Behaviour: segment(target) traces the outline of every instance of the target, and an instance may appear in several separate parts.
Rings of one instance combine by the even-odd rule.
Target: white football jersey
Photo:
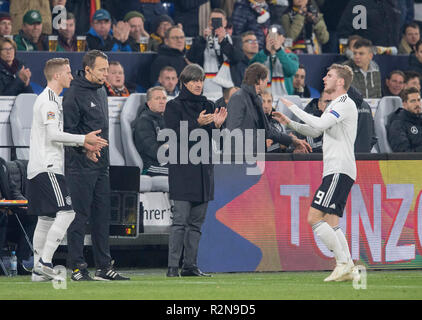
[[[28,179],[31,179],[40,173],[45,172],[52,172],[58,174],[64,175],[64,151],[63,142],[54,141],[47,135],[47,125],[54,125],[59,133],[63,133],[63,109],[58,97],[52,89],[46,87],[36,100],[33,107],[33,118],[30,137],[30,148],[27,175]],[[84,142],[84,135],[72,135],[64,134],[71,140],[65,139],[69,142],[65,145],[82,145]]]
[[[346,174],[354,180],[356,180],[356,167],[354,149],[354,145],[357,132],[357,125],[358,115],[357,108],[353,100],[349,98],[347,94],[345,94],[338,97],[327,106],[323,114],[327,114],[329,113],[336,117],[336,124],[325,130],[323,136],[323,177],[335,173],[342,173]]]

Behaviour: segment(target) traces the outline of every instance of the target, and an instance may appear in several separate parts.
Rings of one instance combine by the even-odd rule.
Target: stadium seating
[[[133,139],[132,123],[136,118],[139,108],[145,104],[146,100],[146,95],[137,93],[129,96],[129,97],[123,107],[120,115],[121,127],[121,135],[125,160],[127,166],[138,166],[142,172],[143,166],[143,161],[136,148]],[[141,175],[140,186],[140,192],[168,192],[169,188],[168,183],[168,177],[162,176],[151,177],[146,175]]]
[[[377,146],[378,152],[383,153],[392,153],[392,150],[389,144],[387,137],[387,132],[386,127],[389,115],[396,110],[402,106],[402,101],[400,97],[392,96],[388,96],[382,98],[379,102],[378,106],[376,110],[374,118],[375,132],[378,139]]]
[[[33,106],[37,97],[37,94],[21,94],[16,97],[15,102],[10,114],[11,129],[13,144],[15,146],[29,146],[30,138],[30,133],[32,124],[33,110]],[[18,148],[16,152],[18,159],[29,160],[29,148]]]

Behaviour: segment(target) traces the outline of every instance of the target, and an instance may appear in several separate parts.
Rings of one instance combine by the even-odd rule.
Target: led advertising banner
[[[245,167],[240,165],[215,165],[215,200],[210,203],[203,230],[198,259],[199,267],[206,271],[222,272],[241,271],[271,271],[328,270],[333,269],[335,263],[332,254],[313,232],[311,227],[307,222],[308,211],[315,192],[322,180],[322,161],[266,161],[263,175],[249,177],[245,172]],[[369,269],[383,269],[422,268],[422,160],[390,160],[388,161],[357,161],[358,176],[350,193],[340,225],[344,232],[348,241],[353,259],[358,260]]]

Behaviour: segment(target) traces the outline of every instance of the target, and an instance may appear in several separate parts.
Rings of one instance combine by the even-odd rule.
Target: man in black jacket
[[[166,31],[165,34],[164,44],[159,47],[157,56],[153,62],[151,66],[150,75],[150,85],[153,86],[155,85],[159,77],[160,72],[164,67],[169,66],[173,67],[176,70],[178,77],[182,71],[187,64],[184,51],[185,47],[185,35],[182,29],[177,26],[173,26]]]
[[[143,161],[143,169],[142,174],[153,176],[158,175],[168,175],[168,166],[161,166],[157,158],[157,152],[163,143],[156,140],[157,138],[158,132],[165,127],[163,113],[164,113],[167,101],[167,96],[166,91],[163,87],[158,86],[148,89],[146,96],[147,102],[142,112],[136,120],[135,120],[133,133],[135,146]]]
[[[393,152],[422,152],[422,112],[420,91],[416,88],[407,88],[409,89],[404,89],[400,95],[403,102],[403,108],[400,108],[389,116],[387,127],[387,135],[388,141]]]
[[[244,79],[240,89],[233,94],[228,104],[228,114],[226,122],[226,128],[232,131],[239,128],[243,133],[247,129],[254,129],[253,146],[253,153],[261,153],[265,152],[265,139],[269,139],[289,147],[292,143],[297,148],[304,152],[312,150],[307,142],[277,131],[270,125],[262,107],[262,101],[259,95],[266,90],[269,71],[265,66],[259,63],[254,63],[246,69]],[[257,141],[258,133],[259,129],[265,130],[265,138],[263,141]],[[232,151],[235,150],[232,146]]]
[[[98,162],[90,161],[81,147],[67,147],[65,157],[65,173],[74,208],[76,215],[68,230],[68,249],[71,266],[73,270],[72,281],[88,281],[92,279],[89,275],[83,253],[86,222],[89,220],[91,227],[92,244],[96,269],[95,280],[128,280],[113,270],[109,247],[110,199],[109,168],[109,147],[104,147],[99,154],[91,154],[89,158],[98,157]],[[64,125],[64,131],[73,134],[86,134],[92,131],[101,129],[101,137],[108,140],[109,128],[108,103],[106,91],[103,86],[108,72],[108,58],[103,52],[96,50],[90,50],[83,58],[83,69],[76,75],[69,88],[65,93],[63,99]]]

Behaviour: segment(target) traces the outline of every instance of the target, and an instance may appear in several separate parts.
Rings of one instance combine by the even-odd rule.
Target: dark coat
[[[341,17],[337,30],[340,38],[347,38],[351,35],[356,34],[372,41],[373,44],[377,46],[394,46],[398,47],[400,39],[401,21],[401,13],[396,0],[351,0],[345,9]],[[367,29],[355,29],[353,26],[353,22],[357,14],[353,13],[353,8],[358,5],[366,7],[367,19]]]
[[[154,61],[152,62],[150,72],[150,85],[153,86],[157,82],[161,69],[167,66],[171,66],[176,69],[178,77],[180,74],[187,65],[187,63],[185,59],[184,52],[182,52],[177,49],[171,48],[166,45],[161,45],[158,50],[158,54]],[[145,71],[140,70],[141,73]]]
[[[409,56],[409,69],[417,72],[421,74],[422,76],[422,64],[416,57],[414,53]]]
[[[169,164],[169,187],[170,199],[195,202],[206,202],[214,199],[214,174],[213,165],[210,158],[208,164],[192,164],[189,159],[187,164],[182,164],[180,160],[180,151],[181,145],[187,142],[180,140],[180,121],[188,121],[188,135],[192,130],[200,128],[205,129],[208,133],[210,150],[211,146],[212,129],[216,127],[212,124],[200,127],[197,120],[200,113],[205,109],[207,114],[214,112],[215,107],[212,101],[207,100],[205,96],[197,96],[188,91],[184,85],[179,95],[175,98],[167,103],[164,115],[165,127],[173,130],[177,136],[177,144],[178,164]],[[196,142],[189,142],[188,146],[189,150]],[[173,147],[170,141],[170,149]],[[211,158],[211,150],[209,154]]]
[[[157,137],[159,130],[164,129],[164,115],[151,111],[146,104],[141,114],[135,120],[133,127],[134,144],[143,161],[144,166],[143,171],[147,170],[151,165],[159,167],[160,165],[157,159],[157,154],[158,150],[164,142],[157,141]]]
[[[315,153],[321,153],[323,152],[322,147],[323,139],[323,135],[314,138],[310,137],[305,137],[301,135],[298,134],[298,137],[303,138],[305,138],[312,148],[312,152]],[[321,117],[322,113],[323,113],[318,107],[318,103],[319,99],[315,98],[315,99],[311,100],[305,108],[304,111],[317,117]],[[302,120],[301,123],[303,123]]]
[[[174,0],[174,13],[175,23],[181,23],[186,36],[190,37],[194,37],[199,35],[199,7],[209,1],[211,6],[211,9],[220,7],[220,0]]]
[[[103,85],[92,83],[85,78],[85,72],[80,70],[72,81],[69,89],[64,92],[63,100],[64,131],[73,134],[86,134],[92,131],[102,129],[100,136],[109,142],[109,122],[107,94]],[[65,166],[78,169],[83,168],[97,169],[109,167],[109,148],[108,146],[101,149],[101,156],[96,164],[87,158],[83,147],[65,147]]]
[[[96,49],[102,51],[122,51],[131,52],[132,50],[129,43],[129,39],[123,43],[115,38],[111,29],[109,34],[105,40],[97,34],[93,28],[91,27],[87,34],[86,33],[87,50],[91,50]]]
[[[19,78],[17,74],[23,65],[19,60],[15,59],[16,63],[16,68],[17,72],[12,73],[10,69],[6,67],[4,62],[0,61],[0,95],[5,96],[16,96],[21,93],[33,93],[32,87],[30,85],[26,86],[23,81]]]
[[[422,152],[422,119],[421,114],[417,115],[402,108],[400,108],[389,116],[387,126],[387,136],[391,149],[395,152]]]
[[[227,109],[228,113],[226,121],[226,128],[231,131],[238,128],[243,131],[247,129],[265,129],[265,138],[270,139],[283,145],[288,146],[292,143],[292,139],[288,134],[281,133],[270,126],[267,118],[263,110],[261,98],[257,94],[254,87],[244,84],[242,84],[240,89],[233,94],[229,100]],[[256,144],[257,140],[255,130],[254,141],[254,146],[253,148],[254,152],[258,150]]]
[[[220,46],[221,46],[220,55],[217,55],[219,66],[223,64],[224,60],[223,55],[224,53],[226,55],[230,64],[230,69],[232,80],[235,86],[240,86],[243,78],[239,79],[240,78],[233,73],[235,73],[234,66],[239,63],[243,59],[243,55],[242,50],[238,48],[232,39],[233,43],[232,45],[226,37],[221,41]],[[187,59],[192,62],[198,64],[203,67],[204,65],[204,52],[206,49],[207,44],[207,40],[202,36],[198,36],[200,37],[195,38],[191,48],[186,54]]]

